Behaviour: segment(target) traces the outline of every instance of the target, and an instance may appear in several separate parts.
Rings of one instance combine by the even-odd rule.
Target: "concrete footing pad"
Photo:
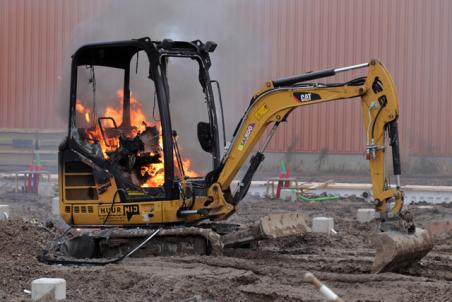
[[[371,209],[365,208],[367,209],[358,209],[357,212],[357,220],[361,223],[367,223],[373,221],[375,218],[375,213],[376,215],[375,209]]]
[[[312,232],[321,233],[328,233],[326,234],[334,233],[334,222],[333,218],[329,217],[316,217],[313,219],[312,226]]]
[[[59,278],[40,278],[32,281],[32,301],[61,301],[66,299],[66,283],[65,279]]]
[[[284,200],[285,201],[296,201],[297,199],[297,190],[295,189],[285,188],[287,189],[281,189],[280,195],[280,199]]]
[[[7,205],[0,205],[0,220],[5,220],[9,218],[10,214],[9,210],[9,206]]]
[[[51,204],[52,214],[56,216],[58,216],[60,215],[59,202],[59,197],[57,196],[58,197],[53,197],[52,200]]]

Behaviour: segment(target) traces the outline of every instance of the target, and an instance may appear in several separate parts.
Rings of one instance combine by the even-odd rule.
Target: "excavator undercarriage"
[[[158,40],[144,39],[84,45],[72,56],[70,105],[68,136],[59,149],[60,216],[70,228],[44,251],[41,259],[48,263],[87,264],[104,264],[117,262],[132,255],[160,255],[193,254],[221,255],[224,247],[245,246],[264,239],[304,234],[310,231],[301,213],[273,214],[262,218],[252,225],[244,226],[219,222],[231,216],[247,193],[254,175],[264,157],[264,151],[276,129],[295,108],[359,97],[366,134],[366,156],[369,163],[380,232],[373,237],[377,252],[372,272],[380,272],[396,269],[419,260],[432,249],[432,240],[427,232],[416,227],[411,216],[403,212],[403,193],[400,189],[401,170],[397,121],[399,114],[397,97],[392,77],[383,65],[377,61],[341,68],[322,70],[268,82],[253,96],[247,109],[237,126],[229,144],[226,140],[221,93],[218,81],[209,79],[210,55],[216,48],[215,42]],[[168,72],[168,63],[174,59],[189,59],[197,63],[199,82],[207,109],[207,122],[199,121],[196,130],[203,158],[210,158],[211,165],[206,173],[197,173],[179,145],[179,136],[174,124],[185,118],[183,114],[176,118]],[[99,85],[96,81],[105,69],[104,76],[120,71],[122,86],[118,93],[120,108],[105,106],[101,101],[112,97],[95,88],[109,88],[111,80]],[[144,95],[146,103],[136,99],[131,89],[133,71],[138,74],[139,58],[146,58],[145,78],[151,82],[151,92]],[[356,69],[367,69],[367,75],[342,83],[331,84],[308,82]],[[384,157],[386,135],[392,150],[393,168],[396,180],[395,186],[390,185],[385,175]],[[235,191],[231,187],[232,182],[250,155],[249,167]],[[143,112],[146,105],[152,113],[149,118]],[[90,74],[84,78],[79,75],[85,69]],[[261,141],[263,145],[255,154],[251,155]],[[186,94],[176,93],[177,98],[184,100]],[[221,115],[221,128],[217,120],[218,111]],[[262,141],[265,131],[271,125],[266,138]],[[222,131],[224,155],[220,145]],[[85,100],[88,96],[92,100],[89,106]]]
[[[118,262],[125,258],[133,255],[134,257],[157,256],[193,255],[203,255],[222,256],[224,248],[233,247],[246,247],[261,240],[277,238],[295,235],[301,236],[310,232],[302,213],[292,213],[272,214],[261,218],[252,225],[242,225],[227,223],[204,223],[193,226],[185,226],[163,227],[155,229],[137,228],[80,229],[70,229],[43,252],[41,259],[48,263],[71,264],[94,264],[101,265]],[[148,240],[152,240],[152,244],[146,244]]]

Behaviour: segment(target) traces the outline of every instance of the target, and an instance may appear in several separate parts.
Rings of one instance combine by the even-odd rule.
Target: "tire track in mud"
[[[198,263],[209,266],[214,270],[219,267],[224,268],[232,268],[241,271],[245,270],[251,272],[254,277],[248,280],[247,284],[239,286],[238,289],[258,298],[276,300],[317,301],[319,294],[303,281],[303,277],[306,267],[303,263],[284,262],[263,261],[259,259],[249,259],[226,257],[185,257],[172,260],[177,263]],[[349,273],[333,272],[308,269],[323,281],[335,288],[336,293],[345,297],[347,301],[359,301],[352,298],[358,296],[367,297],[366,301],[381,301],[382,297],[379,293],[383,291],[393,296],[395,300],[382,299],[386,301],[411,301],[422,295],[421,289],[412,295],[407,292],[396,294],[392,293],[396,287],[407,288],[417,287],[425,289],[433,287],[439,297],[447,297],[451,285],[446,282],[433,280],[427,277],[420,277],[391,273],[386,273],[377,275],[365,273]],[[355,288],[359,284],[360,289]]]

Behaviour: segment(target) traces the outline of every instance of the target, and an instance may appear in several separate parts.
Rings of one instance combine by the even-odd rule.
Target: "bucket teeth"
[[[371,273],[377,273],[393,271],[406,267],[417,262],[433,249],[433,245],[432,238],[429,232],[423,229],[417,228],[415,232],[411,234],[394,231],[389,231],[375,234],[371,239],[372,244],[376,247],[376,254],[373,265],[371,269]]]

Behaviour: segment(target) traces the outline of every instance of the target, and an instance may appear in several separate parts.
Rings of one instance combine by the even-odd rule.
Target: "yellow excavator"
[[[362,109],[362,115],[366,136],[366,153],[369,163],[379,231],[372,237],[377,250],[372,272],[391,271],[418,261],[432,249],[432,240],[427,231],[415,227],[413,217],[407,212],[402,211],[404,195],[400,188],[401,171],[397,122],[399,115],[398,101],[393,79],[383,64],[376,60],[353,66],[322,70],[266,82],[251,99],[249,106],[235,129],[231,142],[226,144],[222,103],[219,82],[209,79],[210,55],[217,46],[215,42],[161,40],[156,42],[149,38],[85,45],[77,50],[72,59],[68,137],[59,147],[59,201],[61,217],[71,227],[43,253],[42,260],[49,263],[81,263],[102,264],[116,262],[135,253],[146,253],[154,255],[182,253],[221,254],[224,247],[240,245],[263,239],[291,235],[301,235],[309,231],[301,213],[273,214],[262,218],[251,227],[243,229],[235,224],[221,223],[233,214],[249,189],[253,176],[264,158],[264,151],[276,129],[295,108],[333,101],[356,98]],[[178,146],[177,132],[172,127],[170,104],[171,93],[167,74],[168,64],[172,58],[195,60],[199,68],[199,82],[204,93],[209,121],[197,123],[197,135],[204,154],[211,154],[212,168],[204,175],[190,176]],[[135,121],[133,110],[136,103],[130,89],[131,76],[139,57],[146,60],[147,75],[154,90],[153,110],[157,111],[159,118],[152,121]],[[123,87],[120,91],[121,116],[114,116],[106,111],[102,114],[96,100],[96,73],[103,69],[121,71]],[[356,69],[367,69],[367,75],[342,83],[327,84],[312,81]],[[395,187],[389,184],[385,175],[386,133],[392,150],[393,169],[396,181]],[[81,70],[89,70],[88,82],[92,91],[92,106],[88,108],[78,94],[87,94],[85,89],[79,87],[82,83]],[[236,189],[231,188],[234,178],[260,141],[263,145],[250,159],[249,167]],[[223,135],[225,150],[221,157],[220,131]],[[221,113],[222,131],[217,120],[217,112]]]

